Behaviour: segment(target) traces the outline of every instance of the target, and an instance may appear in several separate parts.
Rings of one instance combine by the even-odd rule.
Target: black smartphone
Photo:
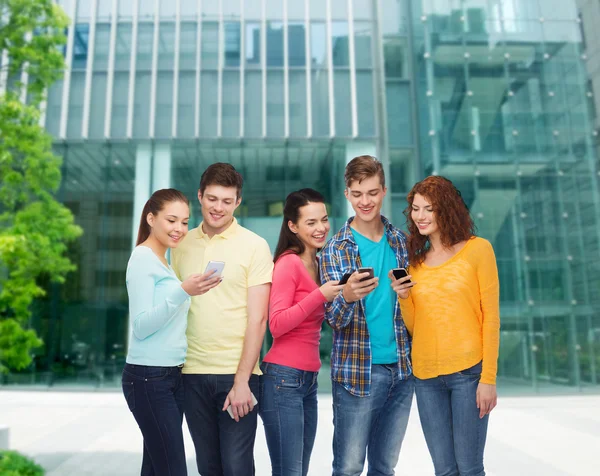
[[[392,272],[394,276],[397,280],[405,277],[408,276],[408,271],[404,268],[396,268],[392,270]],[[406,283],[410,283],[413,281],[409,280],[404,282]]]
[[[362,267],[358,269],[358,273],[363,273],[368,272],[369,274],[368,276],[360,280],[361,282],[364,281],[374,278],[374,269],[371,267]]]
[[[352,271],[345,273],[340,280],[338,284],[338,285],[342,285],[346,284],[348,280],[353,273],[353,271]]]

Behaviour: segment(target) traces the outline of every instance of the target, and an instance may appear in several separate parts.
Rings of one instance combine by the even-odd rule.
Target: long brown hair
[[[414,198],[416,194],[422,195],[432,206],[437,225],[440,231],[441,240],[443,247],[450,247],[458,243],[469,239],[476,234],[475,225],[460,192],[449,179],[441,176],[430,176],[413,186],[407,197],[408,207],[403,211],[406,217],[409,234],[408,241],[409,264],[415,265],[423,262],[430,245],[428,236],[421,235],[411,215]]]
[[[169,188],[171,189],[163,189],[155,191],[145,204],[141,216],[136,243],[136,247],[147,240],[150,235],[151,229],[147,221],[148,214],[151,213],[156,216],[168,203],[180,201],[188,205],[189,207],[189,201],[183,193],[175,189]]]
[[[289,251],[300,255],[305,251],[305,246],[298,236],[289,229],[288,222],[290,221],[296,225],[300,217],[300,208],[311,203],[324,203],[325,200],[322,194],[315,190],[310,188],[306,188],[290,193],[286,198],[283,213],[283,218],[279,238],[274,255],[274,262],[276,262],[281,255]]]

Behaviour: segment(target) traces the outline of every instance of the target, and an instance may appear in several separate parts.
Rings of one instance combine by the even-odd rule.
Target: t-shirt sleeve
[[[261,238],[256,245],[252,257],[248,274],[248,287],[271,283],[273,271],[273,259],[268,245],[266,241]]]
[[[182,304],[186,301],[189,296],[180,286],[174,286],[164,301],[154,304],[154,298],[156,282],[161,279],[161,272],[152,262],[141,255],[136,255],[130,262],[127,272],[127,287],[129,298],[130,315],[134,335],[139,339],[144,339],[158,331],[174,317]]]
[[[326,300],[318,287],[297,303],[293,304],[299,284],[303,278],[303,264],[296,255],[290,254],[280,257],[274,267],[273,280],[270,297],[269,327],[273,337],[277,338],[294,329],[299,325],[320,306],[322,306]]]
[[[481,381],[483,383],[492,384],[496,384],[497,364],[499,349],[500,320],[499,305],[499,284],[498,273],[495,255],[492,246],[488,241],[484,241],[478,254],[479,261],[477,268],[477,273],[479,282],[481,310],[482,314],[483,359]]]

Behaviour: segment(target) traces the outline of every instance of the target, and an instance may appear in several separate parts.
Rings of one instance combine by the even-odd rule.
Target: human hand
[[[194,274],[190,276],[184,281],[182,282],[181,287],[185,290],[188,295],[193,296],[202,295],[219,284],[223,279],[218,275],[213,276],[216,270],[212,269],[202,274]]]
[[[410,290],[416,283],[411,281],[409,282],[412,276],[408,275],[397,280],[391,270],[389,271],[388,276],[392,282],[391,283],[392,288],[401,299],[407,299],[410,295]]]
[[[497,404],[497,400],[496,385],[491,384],[479,383],[477,388],[476,395],[476,401],[477,407],[480,411],[480,419],[484,417],[485,415],[490,413]]]
[[[327,301],[330,302],[335,298],[344,287],[346,285],[338,285],[339,281],[329,281],[319,287],[321,292],[324,296]]]
[[[343,295],[345,300],[350,303],[355,302],[363,298],[375,289],[378,285],[379,281],[378,277],[371,278],[364,281],[360,281],[369,276],[369,272],[360,273],[354,272],[348,280],[343,290]]]
[[[252,397],[252,393],[248,384],[248,382],[236,382],[226,397],[222,411],[226,411],[229,406],[231,406],[233,417],[237,423],[238,421],[249,413],[254,409],[254,405]]]

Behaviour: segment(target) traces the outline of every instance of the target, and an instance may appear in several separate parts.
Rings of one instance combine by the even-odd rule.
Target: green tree
[[[50,0],[0,0],[0,50],[8,60],[0,63],[0,336],[0,371],[25,369],[32,362],[32,349],[42,346],[42,342],[30,327],[31,303],[46,293],[39,283],[45,281],[64,282],[65,275],[75,267],[66,256],[67,245],[81,235],[82,231],[74,222],[72,213],[54,198],[61,181],[61,159],[52,153],[52,139],[40,125],[40,106],[44,101],[47,88],[62,75],[65,67],[61,48],[65,43],[64,31],[68,25],[68,19],[62,10]]]

